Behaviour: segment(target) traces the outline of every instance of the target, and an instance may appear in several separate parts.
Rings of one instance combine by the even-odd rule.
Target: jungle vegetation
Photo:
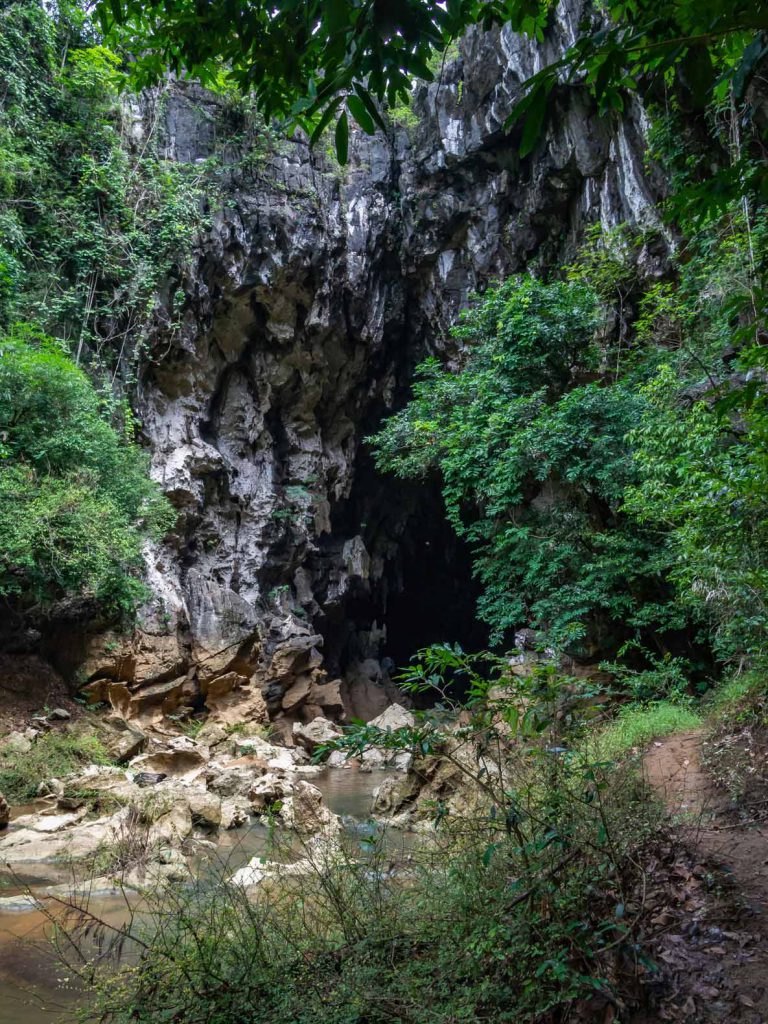
[[[450,361],[422,361],[409,400],[369,439],[382,472],[439,480],[450,524],[470,542],[483,591],[478,610],[493,631],[496,654],[466,654],[450,643],[416,656],[403,682],[415,692],[436,691],[438,707],[410,731],[383,737],[354,729],[339,746],[349,751],[384,742],[453,764],[462,746],[481,800],[461,817],[434,806],[434,843],[397,875],[374,834],[365,859],[333,853],[307,881],[268,891],[259,905],[221,878],[154,896],[152,927],[128,927],[140,953],[128,972],[92,977],[99,999],[83,1014],[102,1021],[353,1024],[562,1019],[575,1004],[617,1007],[622,964],[653,971],[644,943],[643,858],[659,833],[659,810],[638,787],[626,750],[666,731],[699,724],[696,696],[720,673],[743,673],[763,721],[768,588],[768,406],[765,389],[766,234],[763,84],[767,21],[764,3],[610,1],[560,62],[535,76],[509,120],[523,160],[539,143],[555,91],[578,81],[609,118],[641,94],[650,118],[648,157],[670,184],[653,229],[591,230],[568,262],[499,282],[474,300],[454,328]],[[0,595],[26,613],[81,599],[120,613],[140,601],[140,546],[172,526],[172,513],[149,476],[126,398],[161,317],[172,331],[175,306],[156,304],[158,287],[181,280],[184,256],[205,218],[205,185],[198,171],[165,161],[151,143],[136,153],[127,143],[118,90],[174,71],[252,90],[263,115],[299,122],[317,139],[334,120],[337,156],[347,157],[351,118],[367,133],[382,128],[386,108],[404,100],[414,77],[435,77],[434,57],[473,23],[504,23],[543,38],[554,8],[534,2],[238,3],[233,0],[117,0],[97,4],[98,30],[75,2],[24,1],[0,7],[0,327]],[[597,750],[591,742],[594,692],[560,670],[550,653],[609,661],[618,715]],[[531,627],[550,662],[519,678],[503,656],[521,626]],[[663,273],[645,273],[650,250],[664,252]],[[450,682],[464,681],[462,707],[450,699]],[[91,753],[66,750],[63,765]],[[461,714],[462,732],[445,728]]]

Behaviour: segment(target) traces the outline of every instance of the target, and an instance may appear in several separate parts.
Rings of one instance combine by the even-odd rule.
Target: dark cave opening
[[[351,663],[376,656],[392,674],[405,667],[419,649],[441,642],[457,643],[466,651],[479,651],[488,646],[488,628],[476,618],[476,603],[481,589],[472,574],[471,552],[467,543],[457,536],[445,517],[438,481],[410,482],[382,476],[364,456],[359,465],[352,496],[333,510],[334,537],[362,537],[373,568],[370,580],[355,579],[340,604],[328,603],[318,627],[325,639],[324,654],[329,670],[342,675]]]
[[[387,636],[382,646],[382,656],[387,657],[399,668],[403,668],[419,649],[437,643],[457,643],[466,651],[476,651],[485,648],[488,642],[488,628],[476,618],[476,604],[480,589],[472,574],[471,554],[467,544],[455,534],[443,518],[441,498],[432,493],[424,496],[423,508],[406,522],[392,578],[388,584],[383,621]]]

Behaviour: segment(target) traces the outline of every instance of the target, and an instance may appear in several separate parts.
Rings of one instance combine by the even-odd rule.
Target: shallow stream
[[[18,908],[0,907],[0,1024],[54,1024],[68,1017],[67,1011],[83,997],[76,979],[67,978],[65,968],[56,962],[49,941],[51,925],[47,916],[39,910],[24,907],[23,896],[27,886],[39,887],[66,884],[72,880],[68,869],[56,863],[34,865],[34,874],[3,880],[0,897],[20,896]],[[365,832],[373,791],[388,773],[383,771],[363,773],[353,769],[330,769],[311,781],[322,790],[327,806],[342,817],[349,832]],[[268,849],[268,829],[258,822],[245,827],[220,833],[215,854],[232,872]],[[125,895],[110,893],[93,893],[88,900],[89,910],[107,923],[119,925],[126,920],[128,913]],[[393,832],[392,842],[403,842],[403,836],[398,840]]]

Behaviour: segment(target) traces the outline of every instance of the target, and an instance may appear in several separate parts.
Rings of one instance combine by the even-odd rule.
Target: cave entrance
[[[468,545],[457,536],[445,520],[440,496],[431,491],[421,497],[420,507],[407,519],[388,585],[383,620],[387,635],[382,647],[382,656],[389,658],[397,669],[402,669],[419,649],[437,643],[457,643],[468,652],[482,650],[488,645],[488,628],[476,619],[476,604],[479,593],[477,581],[473,578],[471,554]]]
[[[488,628],[476,619],[476,606],[480,588],[473,577],[471,551],[446,520],[438,481],[401,481],[378,473],[369,459],[362,458],[351,497],[333,509],[334,532],[337,537],[362,537],[373,568],[369,581],[354,581],[341,604],[326,604],[323,617],[317,624],[325,639],[325,657],[329,670],[343,675],[349,665],[374,656],[392,673],[404,668],[418,650],[438,642],[458,643],[465,651],[480,651],[488,646]]]

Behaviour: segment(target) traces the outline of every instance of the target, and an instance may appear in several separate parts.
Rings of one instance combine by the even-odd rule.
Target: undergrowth
[[[768,795],[768,683],[763,671],[751,671],[733,677],[718,688],[707,702],[709,728],[702,749],[703,763],[720,789],[728,794],[734,807],[752,816],[756,810],[762,816]]]
[[[20,803],[34,798],[41,783],[53,778],[62,778],[91,763],[108,764],[109,758],[103,746],[95,736],[67,731],[53,731],[37,737],[29,751],[23,754],[0,747],[0,792],[12,803]]]
[[[702,717],[690,703],[664,701],[643,706],[631,705],[621,709],[614,721],[595,737],[594,742],[600,756],[610,759],[620,758],[645,746],[652,741],[671,734],[698,728],[702,723]]]

